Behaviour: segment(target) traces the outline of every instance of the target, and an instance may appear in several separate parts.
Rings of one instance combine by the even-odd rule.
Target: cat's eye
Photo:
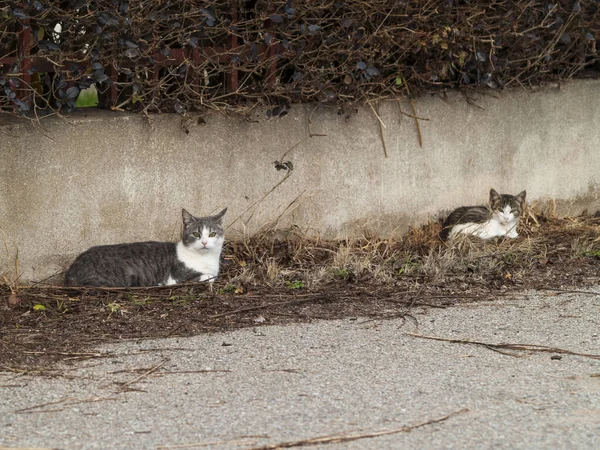
[[[211,238],[216,236],[216,233],[215,232],[211,232],[209,235],[210,238],[211,236]]]
[[[521,213],[517,210],[512,210],[511,213],[516,216],[517,216]]]
[[[191,234],[194,236],[192,237],[198,238],[200,237],[200,233],[196,232],[195,232]]]

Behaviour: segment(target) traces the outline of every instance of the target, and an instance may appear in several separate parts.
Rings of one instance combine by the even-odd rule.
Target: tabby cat
[[[450,239],[459,234],[471,235],[484,239],[506,236],[510,238],[518,238],[517,227],[525,205],[526,190],[517,195],[499,194],[493,189],[490,190],[489,206],[483,206],[461,207],[454,210],[444,221],[440,236],[443,240]]]
[[[169,285],[192,281],[213,281],[218,276],[220,255],[224,239],[224,230],[222,224],[222,218],[226,212],[226,208],[216,215],[199,218],[182,209],[183,226],[182,240],[176,243],[170,242],[144,242],[99,246],[92,247],[78,256],[66,273],[66,286],[100,286],[123,287]]]

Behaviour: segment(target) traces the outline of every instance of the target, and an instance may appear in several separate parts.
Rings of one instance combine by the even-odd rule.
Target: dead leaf
[[[20,297],[15,293],[12,293],[8,299],[8,305],[10,306],[14,306],[20,303],[21,301]]]

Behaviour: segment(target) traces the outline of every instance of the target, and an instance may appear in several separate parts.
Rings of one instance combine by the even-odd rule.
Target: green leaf
[[[402,86],[403,82],[403,81],[402,77],[396,77],[395,82],[396,85],[398,86]]]
[[[47,309],[44,305],[40,304],[35,304],[33,307],[34,310],[37,311],[45,311]]]
[[[291,282],[289,281],[285,281],[286,288],[287,287],[291,289],[302,289],[306,287],[306,286],[305,282],[299,280],[295,280]]]

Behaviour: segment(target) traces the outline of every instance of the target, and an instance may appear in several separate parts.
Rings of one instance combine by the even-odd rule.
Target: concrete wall
[[[449,94],[448,98],[426,97],[416,101],[423,141],[420,149],[414,119],[399,112],[412,113],[408,103],[386,102],[378,107],[388,154],[385,159],[379,123],[371,108],[365,106],[347,118],[332,109],[314,105],[294,106],[286,117],[267,120],[263,112],[256,114],[257,123],[215,114],[204,115],[205,125],[169,114],[148,120],[140,116],[94,111],[44,120],[40,126],[6,120],[0,127],[0,226],[13,253],[17,247],[24,279],[41,279],[64,268],[77,253],[92,245],[140,240],[168,240],[177,237],[182,206],[197,215],[208,214],[228,205],[226,224],[234,220],[282,179],[284,172],[275,170],[273,161],[283,158],[293,163],[292,176],[230,229],[252,231],[275,220],[291,205],[281,218],[281,226],[296,224],[310,232],[332,237],[359,234],[365,229],[382,235],[397,234],[457,205],[486,203],[490,187],[513,194],[527,188],[529,201],[556,199],[559,213],[569,214],[600,209],[600,81],[577,81],[535,92],[518,90],[482,95]],[[309,137],[309,131],[322,136]]]

